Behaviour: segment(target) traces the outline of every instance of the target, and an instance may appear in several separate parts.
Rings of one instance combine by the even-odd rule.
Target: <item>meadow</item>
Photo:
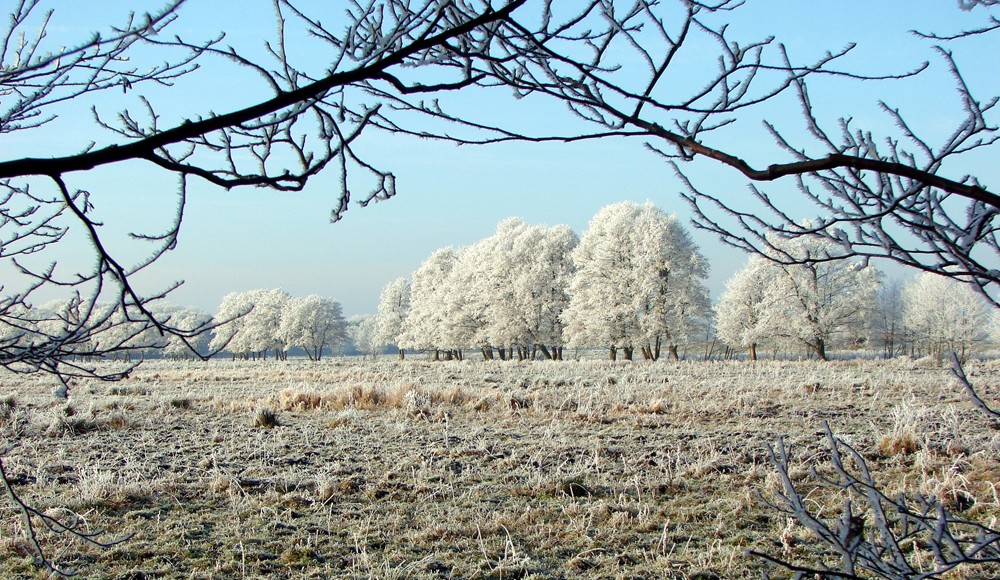
[[[107,529],[104,540],[132,536],[111,548],[96,548],[45,530],[40,537],[49,557],[89,578],[589,578],[759,578],[763,570],[784,578],[789,574],[745,553],[751,549],[806,563],[824,556],[812,532],[766,505],[781,484],[764,448],[780,436],[793,443],[793,477],[809,486],[809,467],[824,465],[823,422],[861,452],[886,493],[932,494],[966,518],[997,527],[1000,516],[1000,433],[968,403],[949,371],[930,360],[659,362],[431,362],[340,358],[327,361],[149,361],[120,383],[81,382],[73,386],[68,402],[53,400],[50,378],[4,376],[0,385],[0,430],[7,473],[24,500],[60,518],[76,512],[85,530]],[[0,578],[48,578],[32,564],[19,517],[7,500],[0,507]],[[1000,361],[970,362],[966,369],[987,403],[1000,400]],[[815,485],[807,496],[818,509],[838,505],[838,494]],[[996,570],[954,572],[951,577],[987,577]]]

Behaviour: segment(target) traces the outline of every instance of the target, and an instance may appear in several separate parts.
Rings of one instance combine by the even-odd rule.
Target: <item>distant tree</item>
[[[497,260],[505,260],[501,249],[492,247],[492,238],[485,238],[457,250],[453,264],[439,293],[442,301],[440,308],[445,317],[439,327],[438,348],[443,349],[451,356],[462,358],[462,350],[466,347],[479,347],[485,354],[490,345],[486,332],[486,328],[491,306],[496,298],[496,287],[499,282],[493,274]]]
[[[783,297],[775,289],[775,281],[781,274],[778,265],[760,256],[751,256],[746,266],[727,281],[726,286],[715,307],[717,336],[724,343],[733,347],[747,349],[749,359],[755,361],[758,357],[758,347],[774,342],[781,334],[781,309],[779,305]]]
[[[773,288],[783,299],[779,304],[782,310],[784,335],[808,347],[820,360],[827,360],[829,347],[863,335],[877,290],[878,274],[875,267],[858,262],[831,258],[837,253],[836,245],[828,238],[820,236],[801,236],[781,239],[773,237],[769,242],[781,255],[792,260],[791,264],[779,262]]]
[[[225,349],[244,358],[266,357],[267,350],[274,349],[276,356],[281,357],[286,345],[279,332],[282,315],[290,296],[280,289],[267,290],[259,289],[243,292],[231,293],[224,296],[216,315],[216,319],[230,321],[218,327],[210,345],[213,350]]]
[[[405,349],[398,346],[400,336],[402,332],[403,325],[410,308],[410,283],[408,279],[400,277],[386,285],[381,292],[378,308],[376,338],[380,346],[392,344],[397,346],[399,359],[405,360]]]
[[[137,354],[139,358],[154,356],[181,358],[193,356],[207,356],[209,352],[210,331],[213,326],[212,317],[196,308],[176,305],[165,302],[156,302],[150,306],[150,312],[172,328],[183,329],[183,334],[165,332],[151,324],[141,315],[130,319],[122,315],[122,311],[113,304],[104,304],[109,312],[114,312],[110,320],[116,321],[106,331],[95,336],[95,340],[119,341],[125,348],[122,353],[127,360],[132,360],[132,355]]]
[[[523,358],[526,339],[523,327],[518,324],[518,307],[508,303],[512,298],[512,286],[517,275],[515,264],[522,264],[529,257],[516,255],[514,247],[516,239],[529,227],[519,218],[509,218],[498,222],[495,233],[460,250],[448,282],[448,310],[455,318],[453,325],[460,334],[455,337],[459,343],[480,348],[485,359],[494,359],[494,348],[501,359],[507,359],[516,349]]]
[[[902,294],[903,304],[903,321],[919,350],[940,360],[949,352],[955,352],[963,363],[973,350],[987,339],[991,312],[986,301],[970,287],[950,278],[927,272],[920,274],[904,287]]]
[[[491,326],[501,321],[511,324],[506,332],[508,337],[521,336],[524,348],[538,349],[545,359],[562,360],[564,333],[563,314],[569,303],[568,287],[573,273],[573,264],[570,258],[572,251],[579,242],[579,238],[567,225],[550,226],[529,226],[512,240],[508,271],[509,275],[500,279],[506,280],[505,291],[491,310]],[[505,331],[496,332],[493,337],[495,344],[504,344],[495,339]]]
[[[884,356],[890,357],[904,352],[909,339],[903,320],[903,283],[894,279],[880,284],[877,291],[872,323],[872,333],[874,341],[881,346]]]
[[[696,327],[692,320],[706,317],[709,307],[707,292],[702,282],[707,274],[707,264],[674,216],[669,216],[649,203],[641,205],[630,202],[620,202],[601,209],[592,219],[571,256],[575,269],[569,288],[570,301],[564,315],[568,343],[579,345],[607,345],[613,360],[621,349],[626,359],[632,359],[634,348],[639,347],[645,357],[654,360],[659,357],[661,345],[668,344],[672,356],[677,356],[676,345]]]
[[[378,323],[376,315],[357,315],[351,317],[347,323],[347,332],[351,343],[353,343],[355,350],[364,356],[370,356],[374,359],[380,351],[383,345],[378,338]]]
[[[630,231],[638,216],[641,207],[633,203],[623,202],[601,208],[590,221],[577,246],[571,254],[575,269],[569,288],[570,301],[564,315],[567,344],[582,346],[602,345],[608,347],[611,360],[616,359],[618,350],[623,349],[626,358],[630,359],[640,332],[638,323],[639,307],[631,289],[637,287],[633,279],[638,274],[631,258]]]
[[[458,334],[453,340],[459,344],[475,345],[481,349],[485,358],[493,359],[495,349],[501,359],[517,358],[522,360],[540,355],[545,359],[561,358],[562,332],[561,315],[568,302],[566,288],[572,267],[568,254],[577,243],[577,236],[566,226],[530,226],[518,217],[500,221],[494,234],[460,251],[448,283],[448,309],[455,317],[453,328]]]
[[[456,260],[456,251],[449,246],[437,250],[421,264],[411,277],[410,298],[410,307],[399,338],[398,346],[402,348],[434,351],[435,360],[440,357],[440,351],[450,335],[451,313],[447,311],[447,285],[449,276]]]
[[[104,356],[116,360],[130,361],[140,360],[149,353],[160,350],[167,345],[167,338],[153,326],[149,325],[141,316],[134,318],[125,310],[117,307],[114,303],[99,302],[93,304],[93,309],[89,315],[92,320],[103,320],[101,324],[95,327],[87,342],[77,345],[80,359],[89,356],[88,351],[105,352]],[[55,325],[51,326],[43,322],[42,328],[47,328],[57,332],[70,330],[76,322],[77,308],[81,303],[71,300],[67,302],[58,301],[51,303],[44,309],[32,309],[33,314],[47,317],[55,313],[59,313],[54,319]],[[63,323],[64,320],[73,320],[70,324]]]
[[[709,294],[704,282],[708,275],[709,264],[675,215],[668,215],[648,203],[642,209],[632,231],[632,246],[637,252],[635,261],[642,275],[635,279],[642,285],[636,289],[646,296],[640,321],[642,336],[642,353],[646,359],[655,360],[660,356],[661,346],[666,346],[672,359],[678,359],[678,345],[701,331],[710,315]]]
[[[339,302],[329,298],[325,298],[315,295],[311,295],[304,298],[288,298],[281,310],[279,327],[277,333],[286,348],[299,347],[303,349],[311,361],[320,361],[326,348],[335,348],[348,340],[346,325]]]
[[[171,333],[166,334],[167,344],[162,351],[165,356],[179,358],[186,358],[192,356],[203,356],[210,354],[209,345],[211,338],[210,330],[213,320],[212,316],[194,307],[163,304],[154,306],[153,311],[155,315],[169,321],[176,328],[189,329],[193,332],[200,328],[204,330],[195,334],[189,339],[185,337],[179,337]]]

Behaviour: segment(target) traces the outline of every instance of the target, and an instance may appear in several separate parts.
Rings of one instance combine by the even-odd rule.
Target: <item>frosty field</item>
[[[765,506],[762,500],[779,486],[763,445],[783,436],[795,443],[796,477],[805,479],[808,465],[823,465],[822,420],[864,454],[885,491],[936,494],[961,515],[996,527],[1000,512],[1000,434],[967,402],[947,370],[924,361],[606,363],[602,362],[441,362],[337,359],[329,361],[147,362],[121,383],[84,382],[75,386],[68,404],[53,402],[49,379],[5,376],[0,387],[0,429],[8,474],[24,498],[55,515],[74,510],[90,529],[108,528],[106,539],[135,534],[112,548],[98,549],[47,534],[42,539],[50,557],[89,578],[542,577],[758,578],[764,569],[787,575],[744,553],[750,548],[797,561],[812,561],[818,543],[805,529]],[[6,500],[0,516],[0,577],[48,577],[30,565],[18,518]],[[1000,399],[1000,362],[970,363],[966,369],[988,403]],[[838,499],[818,487],[808,495],[817,506],[834,505]],[[277,426],[269,425],[267,410],[275,412]]]

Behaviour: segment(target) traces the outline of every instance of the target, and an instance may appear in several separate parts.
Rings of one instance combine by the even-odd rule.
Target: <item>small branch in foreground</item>
[[[13,483],[6,471],[2,458],[9,449],[0,452],[0,481],[6,494],[20,514],[24,525],[28,548],[36,566],[47,568],[56,575],[63,577],[73,577],[79,573],[75,568],[61,568],[46,556],[41,545],[36,527],[36,520],[45,528],[57,534],[68,534],[93,546],[104,548],[108,548],[126,541],[133,537],[134,533],[107,541],[100,540],[107,530],[83,531],[81,527],[82,519],[74,512],[69,520],[61,520],[27,504],[14,490]]]
[[[979,395],[967,377],[957,354],[953,352],[951,355],[952,364],[950,370],[957,380],[974,406],[986,414],[992,421],[993,427],[1000,427],[1000,412],[990,407]]]
[[[936,578],[952,569],[976,567],[971,573],[995,573],[1000,561],[1000,530],[953,515],[937,497],[918,494],[910,498],[903,494],[891,498],[880,490],[863,455],[834,434],[826,421],[823,425],[833,475],[822,475],[814,465],[810,470],[809,479],[836,494],[844,496],[841,517],[827,517],[817,505],[816,491],[802,492],[803,484],[792,479],[791,446],[780,439],[775,446],[767,445],[767,454],[783,486],[766,503],[777,512],[793,518],[816,537],[822,552],[820,558],[836,556],[840,562],[834,566],[821,562],[815,565],[798,564],[764,553],[752,550],[748,553],[795,573],[794,577],[859,578],[858,572],[889,580],[908,580]]]

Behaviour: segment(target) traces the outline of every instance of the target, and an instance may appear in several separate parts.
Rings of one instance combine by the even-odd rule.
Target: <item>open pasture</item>
[[[780,485],[763,446],[782,435],[795,444],[795,477],[805,480],[809,464],[823,465],[822,421],[863,453],[886,492],[935,494],[965,517],[996,526],[1000,511],[1000,435],[966,400],[947,370],[922,361],[608,363],[604,362],[442,362],[334,359],[330,361],[148,362],[120,383],[83,382],[74,386],[68,403],[53,401],[50,378],[5,376],[0,387],[0,434],[12,448],[3,460],[19,494],[54,516],[76,511],[87,529],[108,528],[105,539],[135,534],[114,547],[101,550],[43,532],[46,555],[90,578],[550,577],[757,578],[766,565],[744,553],[749,548],[808,562],[819,546],[809,532],[761,502]],[[48,577],[31,565],[16,512],[7,501],[0,512],[0,577]],[[1000,363],[975,361],[965,369],[988,403],[1000,399]],[[819,506],[835,506],[838,499],[818,487],[808,495]]]

